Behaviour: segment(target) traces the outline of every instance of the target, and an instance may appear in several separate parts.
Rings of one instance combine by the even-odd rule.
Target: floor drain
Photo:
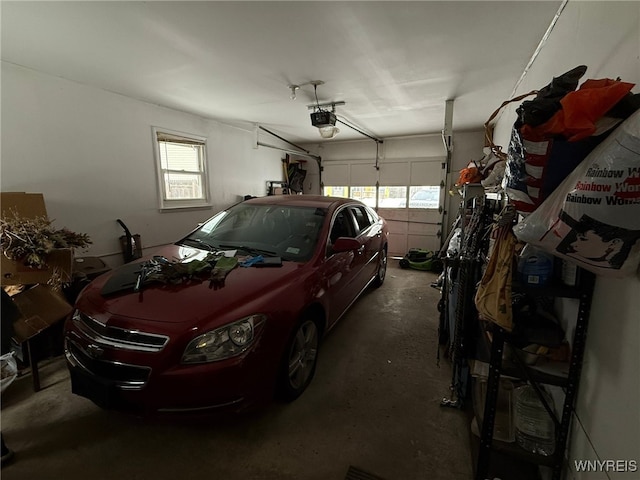
[[[384,480],[383,478],[369,473],[358,468],[350,466],[346,475],[345,480]]]

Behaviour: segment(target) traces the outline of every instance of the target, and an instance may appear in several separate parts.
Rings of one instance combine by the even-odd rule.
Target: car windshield
[[[298,207],[240,203],[212,217],[195,231],[177,243],[213,251],[236,249],[249,254],[268,256],[278,256],[285,260],[304,262],[311,258],[315,250],[321,228],[326,216],[325,210],[313,207]]]

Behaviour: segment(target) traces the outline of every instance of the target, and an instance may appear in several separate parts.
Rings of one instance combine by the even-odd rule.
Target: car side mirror
[[[362,246],[361,242],[355,238],[349,237],[339,237],[332,246],[332,251],[336,253],[357,250]]]

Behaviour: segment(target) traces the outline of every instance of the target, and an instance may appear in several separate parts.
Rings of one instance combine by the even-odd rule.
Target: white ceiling
[[[170,2],[158,1],[136,2],[23,2],[1,1],[1,60],[155,104],[230,123],[257,123],[297,143],[320,140],[317,129],[311,126],[307,105],[314,103],[313,86],[303,86],[293,102],[287,86],[321,79],[325,84],[318,87],[319,102],[343,101],[347,104],[335,108],[338,116],[377,138],[439,132],[443,129],[446,99],[454,99],[454,130],[479,129],[494,109],[508,98],[559,7],[561,1],[472,1],[268,2]],[[364,138],[359,133],[342,126],[339,139]]]

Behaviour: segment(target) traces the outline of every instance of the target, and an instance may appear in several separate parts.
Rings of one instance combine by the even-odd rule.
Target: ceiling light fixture
[[[311,122],[313,126],[317,127],[322,138],[332,138],[339,133],[339,129],[335,126],[337,119],[335,113],[324,110],[319,110],[311,113]]]
[[[314,80],[299,84],[290,84],[286,86],[290,89],[290,99],[292,100],[296,100],[297,96],[297,90],[301,89],[301,87],[308,85],[314,85],[315,88],[315,86],[324,84],[324,82],[320,80]]]
[[[296,91],[301,88],[300,87],[299,85],[292,84],[288,85],[288,87],[291,90],[290,97],[291,100],[295,100],[296,98]]]
[[[335,126],[337,119],[335,112],[335,104],[326,104],[321,106],[318,100],[317,93],[317,86],[323,84],[323,81],[314,81],[310,82],[314,87],[314,93],[317,105],[313,106],[314,111],[310,114],[312,126],[317,127],[322,138],[328,139],[332,138],[339,133],[339,129]],[[321,107],[329,105],[331,106],[331,111],[326,110]]]
[[[317,127],[322,138],[332,138],[339,133],[339,129],[335,126],[337,119],[334,111],[318,110],[311,113],[311,122],[313,126]]]
[[[326,139],[332,138],[340,132],[339,128],[334,125],[329,125],[327,126],[319,127],[319,132],[322,138],[328,138]]]

